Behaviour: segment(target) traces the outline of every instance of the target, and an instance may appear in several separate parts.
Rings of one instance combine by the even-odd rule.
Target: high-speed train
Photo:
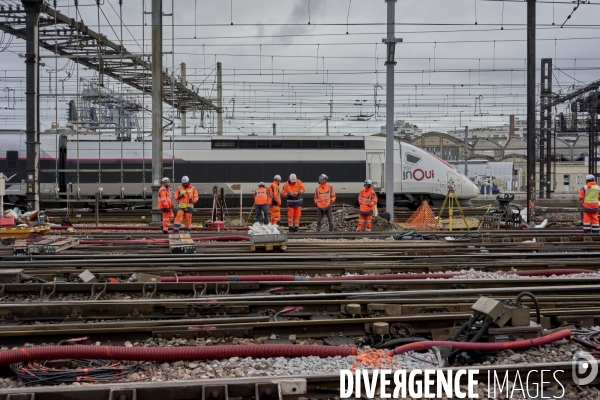
[[[385,136],[360,136],[216,136],[208,137],[188,136],[164,137],[164,175],[172,178],[176,186],[183,175],[187,175],[199,192],[202,206],[211,206],[213,187],[224,188],[227,199],[238,198],[241,190],[246,202],[252,203],[252,193],[260,182],[270,183],[274,175],[279,174],[284,180],[293,172],[304,182],[306,189],[305,202],[310,205],[320,174],[326,174],[336,191],[339,203],[354,204],[365,180],[370,178],[380,195],[380,203],[385,206]],[[42,201],[46,198],[62,198],[61,194],[71,193],[71,198],[89,202],[98,194],[104,199],[150,198],[152,181],[151,136],[138,140],[123,140],[117,135],[104,133],[100,136],[94,132],[76,132],[67,130],[59,133],[53,132],[41,133],[40,189]],[[464,203],[478,195],[478,188],[457,169],[434,155],[412,145],[396,141],[394,150],[395,204],[415,209],[424,199],[438,205],[446,196],[450,183],[459,199]],[[25,132],[0,132],[0,171],[5,175],[8,201],[17,204],[25,195],[25,165],[26,159]]]

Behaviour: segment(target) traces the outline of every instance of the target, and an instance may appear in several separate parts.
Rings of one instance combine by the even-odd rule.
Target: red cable
[[[411,343],[406,345],[400,346],[389,352],[388,355],[391,356],[417,350],[426,350],[436,346],[449,346],[455,349],[460,350],[489,351],[496,351],[522,349],[549,344],[566,338],[571,336],[571,331],[567,329],[545,336],[532,339],[510,342],[488,343],[440,341],[427,341]]]
[[[74,346],[50,346],[23,348],[0,352],[0,365],[36,360],[79,359],[166,361],[213,359],[225,359],[233,357],[251,357],[255,358],[278,357],[303,357],[314,356],[321,357],[350,356],[358,354],[356,347],[342,346],[292,345],[235,345],[213,346],[161,347],[137,347],[73,345]]]

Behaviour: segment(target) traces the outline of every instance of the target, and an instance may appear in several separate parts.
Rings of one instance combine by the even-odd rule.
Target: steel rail
[[[152,282],[114,283],[97,282],[87,283],[66,282],[34,283],[12,283],[0,284],[0,297],[5,304],[10,304],[26,295],[29,301],[37,300],[64,301],[67,296],[80,295],[87,299],[94,300],[112,299],[116,294],[129,296],[133,299],[140,298],[159,298],[167,296],[175,296],[188,300],[213,296],[217,299],[232,294],[240,301],[251,300],[256,301],[261,298],[280,298],[284,295],[293,294],[320,294],[331,293],[338,294],[339,298],[343,298],[348,294],[354,294],[362,292],[403,292],[402,298],[409,296],[422,297],[418,293],[425,292],[426,297],[443,290],[450,296],[461,296],[464,289],[498,289],[502,288],[520,290],[549,287],[555,288],[557,284],[577,290],[578,285],[588,287],[600,284],[600,277],[580,278],[571,278],[567,276],[559,280],[542,278],[472,279],[436,279],[368,281],[288,282],[265,281],[259,282],[183,283]],[[578,296],[574,301],[582,299]]]
[[[124,320],[115,322],[89,323],[75,321],[58,324],[24,325],[10,324],[0,325],[0,337],[4,346],[21,346],[25,343],[53,343],[74,337],[88,336],[90,341],[95,341],[119,343],[139,341],[144,341],[151,337],[159,339],[238,338],[268,338],[274,336],[286,339],[292,332],[298,338],[313,338],[317,339],[341,337],[360,337],[371,333],[372,325],[377,322],[386,322],[392,326],[408,329],[415,334],[428,334],[434,329],[448,329],[469,318],[471,312],[453,312],[449,313],[403,316],[381,316],[365,318],[340,319],[301,320],[270,322],[262,321],[240,322],[231,318],[218,321],[212,318],[201,318],[154,320]],[[594,316],[600,314],[600,308],[593,308],[545,310],[543,316],[553,318],[572,318],[575,313],[580,321],[585,317],[590,318],[595,322]]]

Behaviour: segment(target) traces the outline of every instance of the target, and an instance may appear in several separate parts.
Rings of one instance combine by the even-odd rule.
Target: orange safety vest
[[[360,213],[367,215],[373,215],[373,208],[377,203],[378,199],[376,194],[372,188],[365,188],[360,192],[358,199],[360,207]]]
[[[295,208],[303,206],[303,200],[302,195],[305,191],[304,185],[303,185],[302,181],[298,179],[296,182],[292,183],[288,181],[284,184],[283,188],[282,195],[286,196],[287,202],[287,207],[291,208]]]
[[[172,207],[171,193],[169,189],[164,186],[163,186],[159,189],[158,196],[158,205],[159,209],[169,209],[169,211]]]
[[[336,198],[335,192],[333,188],[329,183],[325,182],[325,183],[318,186],[315,191],[314,200],[317,207],[322,209],[326,208],[330,206],[332,202],[335,202]]]
[[[268,204],[268,196],[267,189],[263,187],[259,187],[254,193],[254,201],[255,205],[264,205]]]
[[[267,188],[267,192],[269,200],[269,205],[272,206],[281,206],[281,197],[279,189],[279,185],[277,181],[275,181]]]
[[[186,188],[182,185],[177,188],[175,195],[175,199],[178,203],[178,207],[183,209],[188,208],[193,208],[193,204],[197,202],[199,198],[197,191],[191,184]],[[183,190],[185,193],[181,193]]]

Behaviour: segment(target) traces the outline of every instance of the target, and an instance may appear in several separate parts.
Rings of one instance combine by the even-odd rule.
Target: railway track
[[[431,241],[385,240],[391,233],[300,233],[293,236],[286,252],[250,252],[248,242],[197,242],[195,254],[171,254],[167,243],[156,242],[166,236],[147,232],[74,233],[61,231],[64,236],[78,236],[81,244],[57,254],[14,256],[9,247],[0,247],[0,340],[3,346],[55,345],[77,337],[76,345],[139,347],[221,346],[230,344],[263,345],[275,344],[357,345],[360,353],[378,341],[378,331],[384,323],[390,338],[447,338],[474,315],[472,305],[482,297],[513,301],[522,291],[534,294],[541,313],[540,324],[511,331],[514,337],[538,336],[543,330],[600,325],[600,278],[597,261],[600,251],[600,238],[585,236],[573,229],[473,232],[419,232]],[[101,385],[42,388],[32,387],[0,390],[0,400],[12,393],[42,399],[74,398],[105,399],[179,399],[198,398],[209,391],[211,399],[276,400],[257,389],[274,384],[271,396],[296,384],[297,394],[282,394],[282,398],[333,398],[339,395],[339,375],[316,373],[309,376],[294,374],[292,379],[276,375],[265,380],[249,374],[235,380],[205,379],[184,371],[176,391],[170,382],[121,382],[119,386]],[[544,365],[567,382],[571,376],[572,364],[565,358],[553,363],[481,366],[483,379],[488,371],[525,371]],[[187,370],[190,362],[158,364],[151,360],[140,367],[140,381],[164,371],[163,379],[170,380],[176,371]],[[578,275],[558,278],[515,276],[515,272],[539,274],[541,270],[577,271]],[[241,236],[230,232],[193,233],[194,238]],[[536,321],[536,302],[524,297],[519,304],[529,307],[529,317]],[[469,269],[467,274],[432,280],[436,274]],[[94,275],[95,281],[84,283],[79,276],[86,269]],[[0,378],[8,379],[8,386],[17,384],[9,371],[0,371]],[[494,327],[487,335],[504,337],[506,330]],[[142,277],[140,282],[131,277],[149,273],[159,278]],[[589,270],[588,277],[578,274]]]
[[[67,217],[72,224],[95,224],[97,219],[100,224],[127,224],[129,223],[140,224],[148,223],[152,218],[151,210],[147,209],[121,210],[104,210],[99,212],[97,217],[95,211],[80,210],[67,213],[65,209],[47,210],[46,212],[53,222],[57,222]],[[570,214],[579,215],[581,211],[577,210],[577,204],[572,207],[540,207],[535,211],[539,217],[544,217],[550,216],[558,212],[566,214]],[[463,211],[466,217],[479,217],[484,215],[489,207],[485,206],[472,206],[463,208]],[[200,208],[194,210],[194,221],[198,223],[211,220],[212,216],[212,210]],[[317,216],[316,208],[312,207],[308,207],[302,210],[302,223],[309,223],[316,220]],[[415,213],[413,211],[401,209],[395,211],[396,222],[403,223]],[[239,209],[230,209],[229,219],[234,220],[239,220]],[[244,224],[248,219],[251,209],[246,207],[242,212]],[[282,224],[287,224],[287,216],[282,212]],[[440,208],[431,208],[435,215],[439,214]],[[341,207],[334,207],[334,212],[343,208]],[[255,221],[253,215],[251,222]],[[444,215],[448,214],[446,209]]]

